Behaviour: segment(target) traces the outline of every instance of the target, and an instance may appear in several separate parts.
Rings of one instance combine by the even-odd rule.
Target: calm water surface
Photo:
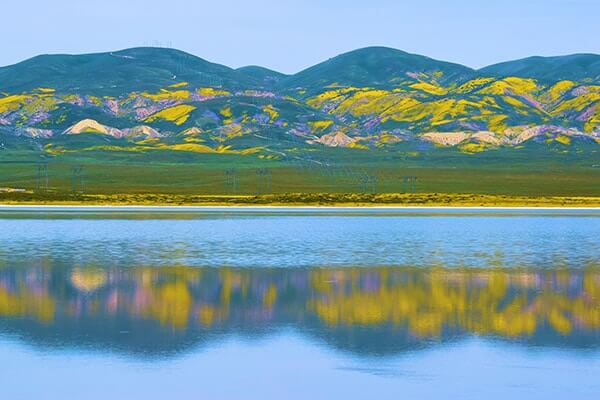
[[[599,398],[600,384],[600,210],[567,211],[369,210],[183,210],[175,211],[139,210],[0,208],[0,398],[15,399],[154,399],[175,398],[240,399],[423,398],[506,399]]]

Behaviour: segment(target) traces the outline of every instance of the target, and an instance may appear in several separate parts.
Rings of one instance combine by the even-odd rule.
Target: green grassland
[[[25,189],[28,193],[4,193],[0,197],[3,202],[58,202],[188,204],[221,202],[313,204],[332,203],[349,203],[448,204],[465,204],[497,204],[498,196],[519,197],[521,205],[540,204],[540,199],[550,197],[600,197],[600,172],[595,153],[563,154],[559,156],[549,150],[546,158],[540,148],[532,147],[519,150],[507,149],[469,155],[453,151],[439,151],[419,157],[410,156],[403,152],[383,152],[348,149],[327,149],[305,162],[296,162],[290,159],[272,160],[249,156],[226,154],[198,154],[163,150],[131,155],[118,152],[91,152],[61,155],[47,160],[47,189],[45,171],[38,170],[40,164],[25,151],[18,157],[10,157],[23,163],[0,163],[0,188]],[[438,196],[433,200],[424,195]],[[356,198],[349,194],[366,197]]]

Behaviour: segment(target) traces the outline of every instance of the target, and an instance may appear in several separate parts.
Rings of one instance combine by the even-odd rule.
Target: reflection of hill
[[[558,270],[464,269],[460,270],[397,268],[286,269],[254,269],[163,267],[137,267],[96,270],[76,269],[54,265],[0,269],[0,332],[15,335],[28,342],[54,347],[86,346],[142,355],[173,354],[229,335],[262,336],[279,329],[290,327],[345,351],[378,355],[390,354],[456,340],[469,335],[507,340],[528,345],[575,347],[600,345],[600,270]]]

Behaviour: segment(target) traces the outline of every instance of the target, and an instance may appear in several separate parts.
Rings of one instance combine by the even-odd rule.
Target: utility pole
[[[257,170],[258,179],[257,188],[257,195],[259,195],[263,194],[270,193],[270,170],[267,168],[261,168]]]
[[[401,193],[415,193],[416,189],[416,185],[417,177],[413,176],[404,176],[400,179],[402,180],[401,187]]]
[[[375,194],[377,191],[377,177],[365,173],[361,178],[362,182],[363,190],[361,190],[365,193],[370,193]]]
[[[72,193],[85,193],[84,180],[84,167],[80,165],[81,166],[75,166],[71,168],[72,176]]]
[[[47,192],[49,184],[48,167],[48,163],[38,163],[37,166],[36,192]]]
[[[237,194],[238,181],[237,178],[237,171],[234,169],[227,169],[225,172],[225,180],[224,185],[225,189],[225,193],[228,193]]]

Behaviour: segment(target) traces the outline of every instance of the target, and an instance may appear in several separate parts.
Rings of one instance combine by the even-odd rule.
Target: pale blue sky
[[[41,53],[77,53],[107,51],[145,45],[170,45],[212,61],[235,67],[253,64],[261,65],[288,73],[292,73],[346,51],[372,45],[384,45],[474,67],[481,67],[492,63],[534,55],[557,55],[581,52],[600,53],[600,0],[433,0],[237,0],[3,0],[1,6],[0,36],[3,42],[0,58],[0,65],[8,65]]]

